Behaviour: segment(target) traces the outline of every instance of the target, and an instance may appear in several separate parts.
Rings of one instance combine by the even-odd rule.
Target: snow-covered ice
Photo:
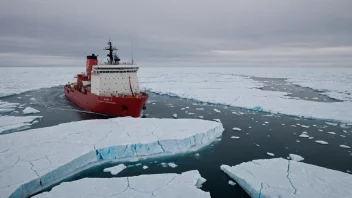
[[[273,153],[267,152],[267,155],[271,156],[275,156]]]
[[[177,114],[173,114],[173,117],[176,118],[177,118]]]
[[[113,167],[107,168],[106,168],[102,171],[106,172],[110,172],[112,175],[116,175],[122,171],[127,168],[124,164],[120,164],[118,165]]]
[[[301,127],[306,128],[310,128],[310,126],[306,125],[300,125]]]
[[[213,119],[214,121],[222,123],[221,122],[221,120],[219,119]]]
[[[90,167],[113,161],[115,163],[126,161],[139,158],[165,156],[197,150],[204,146],[208,145],[216,139],[221,136],[224,129],[221,123],[209,121],[193,119],[166,119],[144,118],[127,118],[117,118],[102,120],[90,120],[61,124],[56,126],[29,130],[25,132],[8,134],[0,136],[0,165],[1,169],[0,176],[0,195],[4,197],[26,197],[72,175]]]
[[[221,111],[217,109],[214,109],[215,112],[220,113]]]
[[[21,104],[17,103],[11,103],[3,101],[0,100],[0,113],[7,113],[15,111],[15,108],[19,106]]]
[[[23,110],[23,114],[33,114],[41,112],[40,111],[31,107],[27,107]]]
[[[299,155],[293,154],[289,154],[290,159],[298,162],[301,161],[303,161],[305,159]]]
[[[303,131],[305,132],[302,132],[301,136],[300,134],[299,137],[304,138],[309,138],[309,134],[308,136],[307,132]]]
[[[0,116],[0,133],[10,132],[22,130],[30,128],[31,125],[35,123],[34,122],[39,120],[43,117],[41,116]]]
[[[328,142],[321,140],[317,140],[314,142],[325,145],[329,143]]]
[[[344,145],[340,145],[341,148],[347,148],[348,149],[352,147],[345,145]]]
[[[148,166],[145,165],[141,168],[145,169],[148,169]]]
[[[36,195],[35,198],[56,198],[69,197],[82,198],[93,197],[106,198],[110,197],[119,198],[131,197],[146,198],[177,198],[181,197],[190,198],[210,198],[210,193],[202,191],[199,188],[206,180],[201,176],[197,170],[193,170],[179,174],[171,173],[165,174],[143,175],[131,177],[111,178],[86,178],[70,182],[65,182],[53,188],[50,192],[46,192]]]
[[[337,171],[300,162],[298,162],[281,158],[270,159],[256,160],[244,163],[234,166],[222,165],[221,170],[223,171],[233,179],[253,198],[264,197],[283,197],[288,198],[293,197],[326,198],[330,198],[334,197],[338,198],[343,197],[351,197],[352,193],[352,176],[347,173]]]
[[[241,131],[241,129],[237,127],[231,128],[235,131]]]
[[[297,71],[293,71],[289,69],[255,68],[256,69],[242,68],[222,68],[217,71],[212,68],[171,68],[141,68],[140,73],[141,86],[152,92],[166,94],[216,104],[221,104],[241,107],[258,111],[269,111],[273,113],[278,113],[313,118],[337,120],[352,122],[352,105],[352,88],[351,83],[352,69],[345,69],[329,70],[320,68],[316,69],[302,68]],[[246,76],[288,78],[288,81],[301,86],[323,91],[328,96],[344,100],[341,102],[321,102],[296,99],[286,96],[289,92],[271,91],[259,90],[265,83],[254,80]],[[153,80],[158,77],[158,81]]]
[[[328,134],[335,135],[337,133],[333,132],[327,132]]]

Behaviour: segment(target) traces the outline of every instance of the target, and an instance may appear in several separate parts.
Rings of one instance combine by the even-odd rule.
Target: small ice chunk
[[[196,108],[196,110],[200,110],[198,111],[203,110],[204,110],[204,108]]]
[[[340,145],[341,148],[347,148],[348,149],[352,147],[345,145],[344,145]]]
[[[185,108],[181,108],[181,110],[185,110]]]
[[[299,155],[293,154],[289,154],[290,159],[298,162],[301,161],[303,161],[305,159]]]
[[[22,99],[22,97],[17,97],[17,99]]]
[[[239,128],[236,127],[232,128],[234,131],[241,131],[241,129]]]
[[[222,123],[221,122],[221,120],[219,119],[213,119],[214,121]]]
[[[148,166],[145,165],[141,168],[145,169],[148,169]]]
[[[31,98],[29,99],[31,102],[35,102],[37,100],[35,98]]]
[[[241,137],[235,136],[231,136],[232,139],[239,139]]]
[[[229,180],[228,183],[229,185],[234,186],[237,184],[231,180]]]
[[[197,116],[200,118],[205,118],[202,116]]]
[[[327,132],[328,134],[335,135],[337,133],[333,132]]]
[[[307,132],[303,131],[305,132],[302,132],[301,136],[300,134],[299,137],[304,138],[309,138],[309,134],[308,136]]]
[[[318,100],[318,98],[316,97],[311,98],[314,100]]]
[[[31,107],[27,107],[23,110],[23,114],[30,114],[39,113],[40,111],[35,109]]]
[[[264,122],[265,124],[269,124],[269,122],[267,121]]]
[[[300,123],[295,124],[299,126],[300,126]]]
[[[221,111],[217,109],[214,109],[215,112],[220,113]]]
[[[299,141],[301,140],[296,140],[297,143],[301,142]]]
[[[300,125],[301,127],[306,128],[310,128],[310,126],[306,125]]]
[[[314,142],[325,145],[329,143],[328,142],[321,140],[317,140]]]
[[[339,124],[330,122],[324,122],[327,124],[333,126],[337,126]]]
[[[347,136],[343,135],[339,135],[344,138]]]
[[[267,155],[271,156],[275,156],[273,153],[267,152]]]
[[[126,168],[127,168],[124,164],[120,164],[118,165],[113,167],[107,168],[106,168],[102,171],[106,172],[110,172],[112,175],[116,175],[122,171]]]
[[[189,112],[188,114],[190,115],[194,115],[196,113]]]
[[[177,114],[173,114],[173,117],[176,118],[177,118]]]
[[[250,125],[248,128],[252,128]]]
[[[172,168],[175,168],[179,165],[174,164],[176,163],[171,162],[167,164],[169,165],[168,166]]]
[[[285,124],[280,124],[283,126],[285,126]]]
[[[323,132],[323,130],[322,129],[318,129],[318,131]]]

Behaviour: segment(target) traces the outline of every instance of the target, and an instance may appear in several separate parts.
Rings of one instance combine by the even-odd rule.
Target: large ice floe
[[[118,198],[128,197],[149,198],[181,198],[179,197],[188,198],[210,198],[210,194],[197,188],[206,181],[201,176],[197,170],[182,173],[183,174],[174,174],[172,173],[166,174],[144,175],[132,177],[112,178],[86,178],[76,181],[63,183],[55,187],[49,192],[44,192],[34,197],[37,198],[60,198],[64,197],[87,198],[105,198],[109,197]]]
[[[271,159],[256,160],[244,163],[234,166],[222,165],[221,169],[232,178],[253,198],[278,197],[283,197],[287,198],[291,197],[330,198],[352,197],[352,175],[345,173],[317,166],[285,159],[281,158],[277,158]]]
[[[265,111],[290,115],[321,119],[329,119],[352,123],[352,96],[352,69],[330,70],[319,69],[311,70],[301,69],[296,71],[288,70],[280,70],[276,68],[252,68],[248,69],[242,68],[217,68],[215,72],[213,68],[203,68],[141,68],[140,75],[141,86],[153,92],[197,100],[205,102],[235,106],[260,111]],[[305,86],[322,91],[323,89],[331,97],[336,96],[336,99],[343,99],[343,102],[333,102],[329,103],[296,99],[288,97],[289,92],[269,91],[265,91],[258,89],[265,85],[246,76],[273,77],[287,77],[289,81],[294,82],[301,86]]]
[[[0,101],[0,114],[3,113],[7,113],[15,111],[15,108],[19,105],[21,104],[17,103],[11,103],[4,101]]]
[[[42,116],[0,116],[0,134],[2,133],[6,133],[16,131],[27,129],[36,121],[42,118]],[[1,144],[0,146],[1,148]]]
[[[108,162],[120,162],[133,160],[139,158],[163,156],[196,150],[204,146],[209,144],[221,135],[224,129],[221,123],[210,121],[191,119],[117,118],[103,120],[91,120],[61,124],[56,126],[29,130],[24,132],[8,134],[0,136],[0,197],[26,197],[60,181],[72,175],[88,168]]]

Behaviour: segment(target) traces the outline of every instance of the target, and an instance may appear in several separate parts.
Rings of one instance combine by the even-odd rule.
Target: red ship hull
[[[90,111],[107,115],[118,116],[125,116],[140,117],[143,108],[149,96],[146,93],[142,92],[140,96],[111,97],[104,97],[93,94],[89,92],[83,93],[75,89],[68,85],[66,85],[64,89],[65,89],[65,94],[71,101],[75,103],[79,106]]]

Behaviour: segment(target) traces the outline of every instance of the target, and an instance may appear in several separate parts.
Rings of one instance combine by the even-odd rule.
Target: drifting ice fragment
[[[304,158],[298,155],[294,154],[289,154],[290,159],[298,162],[301,161],[305,160],[304,159]]]
[[[214,109],[215,112],[220,113],[221,111],[217,109]]]
[[[255,111],[263,111],[263,108],[259,106],[254,107],[252,110]]]
[[[352,193],[352,177],[350,174],[312,165],[301,162],[292,161],[281,158],[270,159],[256,160],[244,163],[234,166],[223,165],[219,168],[238,183],[251,197],[256,198],[282,197],[287,198],[330,198],[351,197]]]
[[[310,126],[304,125],[300,125],[301,127],[306,128],[310,128]]]
[[[241,137],[235,136],[231,136],[232,139],[239,139]]]
[[[143,169],[147,169],[149,167],[145,165],[144,167],[143,165]]]
[[[241,131],[241,129],[236,127],[234,127],[233,130],[237,131]]]
[[[177,166],[175,163],[171,162],[167,164],[169,165],[168,166],[172,168],[176,168]]]
[[[333,126],[337,126],[338,124],[337,123],[325,122],[327,124]]]
[[[335,135],[337,133],[333,132],[326,132],[329,134]]]
[[[27,107],[23,110],[23,114],[30,114],[39,113],[40,111],[35,109],[31,107]]]
[[[344,145],[340,145],[341,148],[347,148],[348,149],[352,147],[345,145]]]
[[[107,168],[106,168],[102,171],[106,172],[110,172],[112,175],[116,175],[122,171],[126,168],[127,168],[124,164],[120,164],[118,165],[113,167]]]
[[[329,143],[328,142],[321,140],[317,140],[314,142],[325,145]]]
[[[229,180],[228,183],[229,185],[234,186],[237,184],[231,180]]]
[[[307,132],[304,131],[300,136],[299,134],[299,137],[304,138],[309,138],[309,134],[308,136]]]
[[[173,117],[176,118],[177,118],[177,114],[173,114]]]
[[[273,153],[267,152],[267,155],[271,156],[275,156]]]
[[[219,119],[213,119],[214,121],[222,123],[221,122],[221,120]]]

